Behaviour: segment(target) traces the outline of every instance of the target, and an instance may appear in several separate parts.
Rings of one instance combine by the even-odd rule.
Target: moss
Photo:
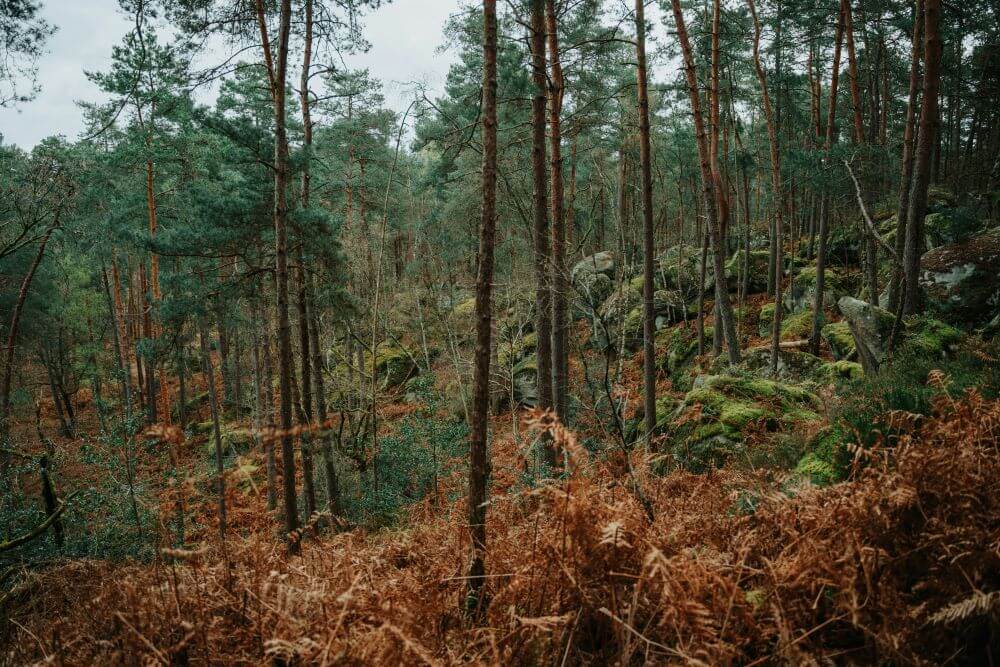
[[[850,380],[857,379],[863,376],[863,370],[861,365],[855,362],[842,359],[837,361],[825,363],[817,369],[817,377],[828,382],[834,382],[838,380]]]
[[[644,278],[641,274],[632,278],[629,282],[629,288],[632,292],[636,292],[640,297],[643,293],[644,287]]]
[[[500,368],[503,369],[509,368],[512,364],[516,364],[527,355],[533,353],[537,346],[537,334],[534,332],[530,332],[512,341],[505,341],[498,343],[497,360]]]
[[[841,321],[823,326],[821,330],[821,335],[827,343],[836,359],[841,360],[852,359],[856,354],[856,344],[847,321]]]
[[[926,316],[917,316],[906,320],[906,339],[905,344],[909,347],[920,352],[932,355],[946,353],[963,338],[963,333],[954,327],[940,320]]]
[[[464,300],[455,305],[452,311],[453,317],[460,319],[470,319],[473,317],[475,310],[475,298],[473,297]]]
[[[810,307],[798,312],[790,314],[784,317],[781,324],[781,340],[786,341],[801,340],[809,337],[812,331],[813,315],[813,311]]]
[[[754,404],[735,401],[725,403],[718,418],[722,423],[735,429],[741,429],[752,422],[754,422],[766,416],[769,412],[758,405]]]
[[[822,459],[815,453],[811,452],[803,456],[796,466],[795,473],[809,478],[815,484],[819,486],[825,486],[834,482],[837,476],[834,466],[828,461]]]
[[[377,350],[375,357],[375,366],[382,388],[389,388],[401,385],[420,370],[404,349],[394,344],[382,344]]]

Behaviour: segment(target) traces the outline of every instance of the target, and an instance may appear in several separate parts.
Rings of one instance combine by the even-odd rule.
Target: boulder
[[[751,348],[745,352],[739,364],[734,367],[729,367],[727,357],[723,355],[713,360],[708,370],[712,375],[733,374],[761,377],[770,377],[771,346],[759,346]],[[790,349],[780,349],[777,370],[779,379],[801,382],[808,380],[814,377],[818,368],[823,365],[823,360],[807,352]]]
[[[762,305],[758,319],[758,336],[765,337],[772,333],[775,310],[775,305],[772,300]]]
[[[599,307],[610,295],[614,289],[613,280],[603,273],[581,273],[572,284],[573,293],[573,310],[576,317],[590,318]]]
[[[612,279],[616,269],[616,261],[614,253],[610,251],[601,251],[583,259],[574,265],[571,270],[571,280],[575,282],[580,279],[585,275],[603,274]]]
[[[841,321],[823,326],[821,330],[821,336],[827,343],[836,361],[837,360],[846,360],[853,361],[857,356],[857,350],[853,336],[851,332],[850,327],[846,321]]]
[[[655,351],[657,368],[667,373],[670,377],[675,387],[681,388],[690,386],[691,381],[689,370],[697,354],[697,332],[695,327],[674,326],[658,332],[655,341]],[[705,333],[706,344],[710,349],[714,329],[710,326],[705,326]]]
[[[697,295],[700,280],[701,250],[697,247],[685,244],[680,244],[671,247],[656,258],[657,274],[663,287],[681,292],[687,300]],[[706,268],[705,289],[709,292],[714,286],[714,273],[710,260]]]
[[[781,341],[795,341],[809,338],[811,334],[814,316],[812,308],[809,308],[783,316],[781,323]],[[821,314],[821,323],[823,318]]]
[[[538,398],[537,387],[537,356],[533,354],[524,359],[515,366],[512,373],[513,391],[513,398],[516,403],[529,407],[536,407]]]
[[[1000,230],[975,237],[965,242],[946,245],[932,250],[924,254],[921,259],[920,283],[926,294],[926,303],[929,312],[949,322],[970,328],[984,325],[1000,313]]]
[[[815,266],[808,266],[799,270],[792,279],[790,284],[784,293],[783,302],[786,310],[792,313],[797,313],[807,308],[811,308],[815,305],[816,270]],[[837,271],[827,266],[824,272],[824,307],[833,307],[839,298],[847,294],[845,282]]]
[[[817,367],[815,375],[818,378],[827,382],[835,382],[839,380],[850,380],[860,378],[863,374],[863,368],[859,363],[845,360],[836,361],[823,363]]]
[[[964,337],[963,333],[951,325],[929,316],[921,315],[905,319],[904,345],[908,348],[918,350],[925,355],[946,358],[951,355]]]
[[[637,293],[626,284],[613,291],[600,307],[597,313],[606,324],[612,325],[621,323],[630,312],[641,305],[642,298],[641,293]]]
[[[419,368],[410,355],[402,348],[395,344],[381,344],[375,356],[375,367],[381,389],[387,389],[400,386],[419,372]]]
[[[749,275],[748,284],[750,293],[757,293],[765,291],[767,287],[770,254],[768,250],[751,250],[749,254]],[[726,263],[726,272],[732,287],[738,287],[744,269],[746,254],[742,248]]]
[[[676,417],[687,416],[686,423],[681,427],[687,436],[675,439],[674,456],[688,468],[699,471],[720,465],[745,446],[743,430],[752,425],[772,432],[821,419],[818,413],[822,403],[814,393],[794,384],[768,379],[727,375],[698,376],[693,389],[687,393],[675,412]]]
[[[894,321],[893,315],[886,310],[874,305],[845,295],[838,302],[838,306],[851,331],[859,359],[866,374],[875,374],[888,354],[888,345]]]

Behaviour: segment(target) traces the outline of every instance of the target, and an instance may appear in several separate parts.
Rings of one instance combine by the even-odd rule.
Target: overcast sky
[[[48,44],[48,52],[39,62],[39,82],[42,88],[36,99],[15,109],[0,109],[0,130],[4,143],[12,143],[28,149],[47,136],[60,134],[75,140],[82,128],[82,115],[75,101],[101,101],[101,92],[85,78],[83,70],[106,70],[109,64],[112,45],[118,43],[130,27],[129,21],[119,12],[117,0],[43,0],[45,17],[59,29]],[[432,94],[442,91],[448,68],[455,58],[454,53],[439,53],[438,48],[444,41],[443,32],[447,18],[459,9],[459,0],[396,0],[369,15],[364,21],[365,35],[372,47],[369,52],[348,58],[350,67],[368,67],[373,75],[383,81],[388,104],[401,112],[412,97],[410,82],[423,81]]]

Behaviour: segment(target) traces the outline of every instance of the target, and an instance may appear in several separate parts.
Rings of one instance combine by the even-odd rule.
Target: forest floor
[[[444,463],[431,491],[407,507],[398,525],[376,530],[312,522],[297,556],[286,555],[280,512],[267,509],[262,451],[240,453],[226,472],[227,536],[220,540],[211,472],[202,435],[176,443],[138,442],[136,479],[152,523],[154,550],[141,559],[58,558],[44,567],[21,572],[18,584],[3,594],[2,664],[131,664],[754,664],[835,662],[913,664],[952,657],[971,665],[995,651],[1000,569],[1000,402],[953,386],[945,373],[930,373],[933,407],[928,416],[888,410],[874,426],[888,435],[855,452],[848,480],[822,487],[784,469],[732,464],[700,474],[663,466],[665,454],[621,447],[594,451],[586,436],[607,437],[606,426],[583,413],[575,432],[555,426],[531,410],[493,416],[492,481],[488,523],[488,609],[477,619],[464,614],[469,546],[464,495],[466,475],[462,456]],[[87,463],[87,438],[59,438],[51,404],[41,403],[41,432],[76,465],[59,470],[62,491],[101,483],[106,466]],[[547,428],[567,454],[569,473],[559,480],[525,483],[532,460],[531,441]],[[640,402],[641,354],[632,355],[621,371],[629,418]],[[388,434],[419,408],[400,395],[382,407],[383,432]],[[98,429],[93,402],[80,393],[78,432]],[[184,547],[174,547],[178,509],[185,519]],[[998,362],[979,346],[972,346],[985,365]],[[24,477],[26,496],[40,493],[31,477]],[[437,384],[447,386],[448,369],[441,365]],[[669,380],[661,381],[664,396],[674,391]]]

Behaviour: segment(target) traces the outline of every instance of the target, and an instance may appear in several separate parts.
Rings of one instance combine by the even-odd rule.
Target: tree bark
[[[487,496],[490,467],[488,452],[488,434],[490,359],[492,327],[492,300],[496,222],[497,140],[497,114],[496,105],[497,83],[497,33],[495,0],[483,0],[484,27],[483,44],[484,62],[482,104],[483,111],[482,214],[478,262],[475,311],[477,340],[475,354],[473,411],[470,439],[470,471],[468,501],[469,528],[472,546],[472,559],[469,567],[466,611],[480,618],[484,615],[488,602],[483,590],[485,582],[485,560],[487,543],[486,522]]]
[[[283,473],[285,526],[289,552],[294,554],[299,552],[297,497],[296,493],[294,447],[292,435],[292,355],[288,297],[287,218],[288,214],[287,191],[289,171],[289,150],[286,122],[286,91],[291,15],[291,0],[279,0],[279,32],[275,50],[268,37],[264,6],[264,0],[256,0],[258,22],[274,110],[275,137],[274,174],[275,189],[273,214],[276,250],[276,284],[280,422],[280,436]]]
[[[652,187],[651,147],[645,40],[646,29],[644,13],[644,0],[635,0],[636,46],[637,66],[636,71],[639,126],[641,189],[643,224],[643,380],[645,444],[650,449],[656,422],[655,353],[654,267],[653,263],[654,249]]]
[[[816,277],[812,329],[810,337],[810,351],[815,355],[819,354],[821,329],[824,318],[823,313],[825,282],[826,255],[830,209],[830,196],[824,193],[821,201],[816,262]],[[824,147],[827,158],[832,145],[835,125],[841,51],[844,29],[844,0],[841,1],[836,27],[834,52],[831,73],[830,93]]]
[[[564,203],[563,166],[561,147],[561,114],[565,85],[560,58],[555,0],[545,0],[546,14],[547,42],[551,67],[551,84],[549,89],[550,162],[552,229],[552,336],[553,404],[557,416],[565,423],[567,417],[568,395],[568,297],[569,289],[566,259],[566,227]]]
[[[545,140],[547,85],[545,65],[545,49],[544,0],[531,0],[530,38],[534,89],[532,104],[532,152],[533,198],[534,265],[536,278],[537,390],[538,396],[537,405],[542,411],[553,408],[551,328],[552,318],[550,278],[551,255],[546,192]],[[544,438],[545,456],[547,464],[554,468],[558,465],[558,453],[548,438]]]
[[[37,270],[43,258],[48,242],[56,228],[60,226],[61,209],[57,209],[52,221],[41,238],[34,258],[22,281],[11,317],[5,349],[4,367],[2,383],[0,387],[0,440],[6,438],[9,430],[10,402],[11,384],[14,360],[14,353],[21,316],[28,292]]]
[[[772,187],[775,201],[774,230],[777,240],[775,255],[776,274],[774,288],[774,310],[770,367],[772,375],[777,375],[780,352],[781,324],[782,320],[782,282],[781,278],[783,221],[784,197],[781,179],[781,166],[777,132],[774,120],[766,73],[761,62],[760,53],[761,26],[756,10],[754,0],[746,0],[754,25],[753,59],[761,91],[768,136],[771,167]]]
[[[941,0],[924,0],[924,74],[918,137],[913,172],[913,178],[908,215],[903,259],[905,283],[903,312],[907,315],[918,313],[922,310],[919,276],[921,249],[924,243],[924,222],[927,206],[927,193],[931,178],[931,155],[936,145],[939,121],[938,112],[938,98],[940,77],[941,41],[939,29]]]

